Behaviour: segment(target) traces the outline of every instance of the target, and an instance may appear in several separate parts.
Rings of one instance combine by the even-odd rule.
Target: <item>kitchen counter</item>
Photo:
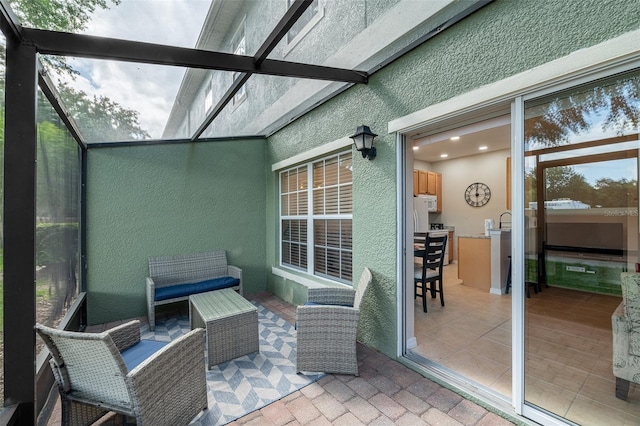
[[[489,231],[489,237],[483,234],[463,235],[458,237],[458,278],[462,280],[463,284],[483,290],[498,295],[505,294],[506,279],[508,272],[508,257],[511,253],[511,236],[509,230],[494,229]]]

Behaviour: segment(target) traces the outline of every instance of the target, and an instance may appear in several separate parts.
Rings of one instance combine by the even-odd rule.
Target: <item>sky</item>
[[[160,138],[184,74],[185,68],[74,58],[68,62],[82,74],[70,83],[74,88],[82,90],[91,96],[105,96],[125,108],[138,111],[140,125],[155,139]],[[122,0],[119,5],[109,4],[109,10],[99,10],[94,13],[85,34],[186,47],[194,47],[212,0]]]

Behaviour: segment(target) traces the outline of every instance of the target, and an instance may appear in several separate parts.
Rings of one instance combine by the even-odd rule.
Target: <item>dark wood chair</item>
[[[443,269],[447,240],[447,235],[436,237],[432,237],[427,235],[425,239],[425,249],[421,251],[422,257],[422,264],[415,267],[415,282],[414,297],[422,297],[424,312],[427,312],[426,296],[428,291],[434,299],[437,293],[441,294],[440,295],[441,306],[445,306],[444,302],[443,287]],[[422,293],[417,293],[420,287]]]

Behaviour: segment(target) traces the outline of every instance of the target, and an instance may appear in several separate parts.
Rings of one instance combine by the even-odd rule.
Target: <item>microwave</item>
[[[426,210],[430,212],[436,212],[437,210],[437,196],[433,195],[420,195],[419,197],[421,201],[425,204],[426,204]]]

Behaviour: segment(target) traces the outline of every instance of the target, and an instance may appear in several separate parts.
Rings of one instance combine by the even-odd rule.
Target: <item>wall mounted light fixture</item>
[[[355,148],[362,153],[362,157],[371,160],[376,157],[376,148],[373,146],[374,142],[374,138],[379,135],[372,132],[368,126],[364,125],[358,127],[355,134],[349,137],[354,141]]]

